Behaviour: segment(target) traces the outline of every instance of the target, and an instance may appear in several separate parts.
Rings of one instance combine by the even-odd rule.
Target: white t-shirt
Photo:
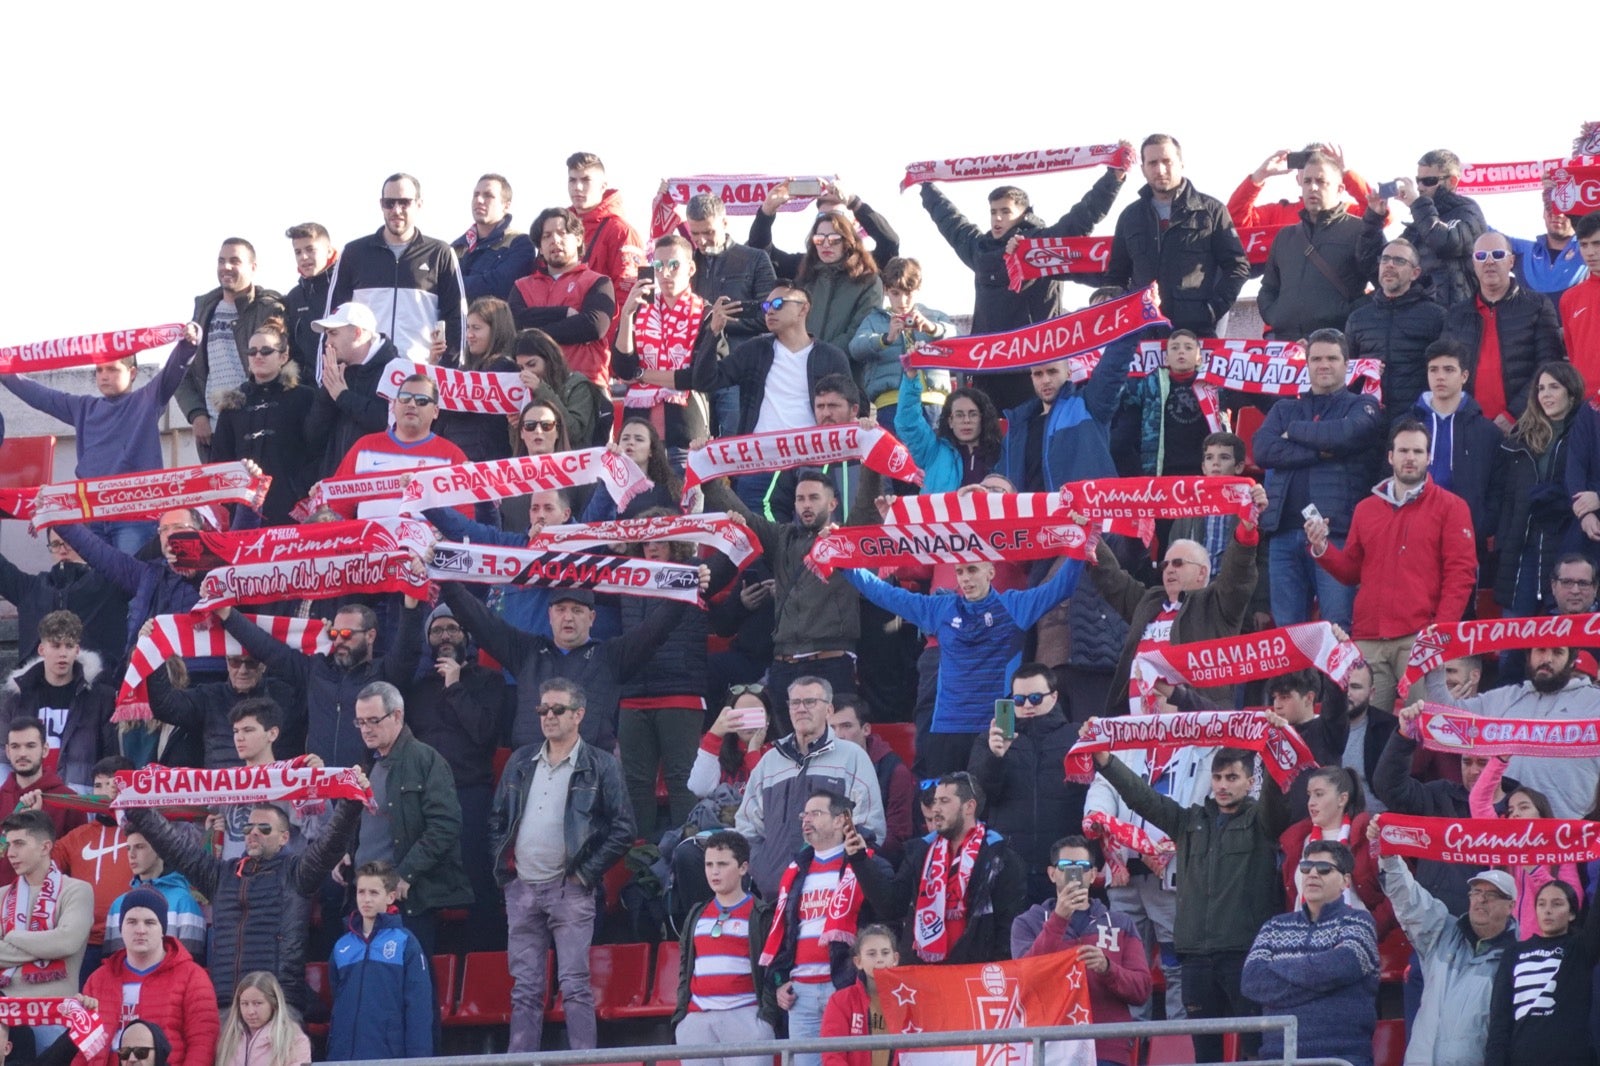
[[[814,343],[793,353],[774,337],[774,360],[766,379],[763,400],[754,431],[759,432],[807,428],[815,425],[807,372],[808,359]]]

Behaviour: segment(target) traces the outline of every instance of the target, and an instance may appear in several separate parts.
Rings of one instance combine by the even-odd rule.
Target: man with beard
[[[1398,721],[1394,714],[1373,700],[1374,682],[1371,666],[1363,660],[1351,670],[1346,683],[1347,710],[1340,763],[1360,780],[1366,798],[1366,808],[1369,813],[1380,813],[1386,808],[1376,795],[1371,784],[1383,750],[1398,726]],[[1329,733],[1336,742],[1341,732],[1333,728]]]
[[[11,773],[0,786],[0,810],[13,811],[19,807],[22,796],[36,792],[64,793],[70,791],[69,786],[44,762],[49,752],[46,726],[39,718],[19,715],[11,720],[6,733],[5,750]],[[83,815],[60,808],[52,808],[46,812],[58,836],[86,821]],[[13,883],[17,875],[8,854],[0,853],[0,887]]]
[[[1343,327],[1354,359],[1375,358],[1382,362],[1381,387],[1391,418],[1402,417],[1410,403],[1429,387],[1427,350],[1442,335],[1446,311],[1418,282],[1422,274],[1420,256],[1416,248],[1402,237],[1385,244],[1378,258],[1377,287],[1368,300],[1354,307]]]
[[[216,612],[230,634],[252,655],[266,663],[269,670],[306,693],[307,721],[306,751],[323,759],[328,766],[345,767],[363,762],[367,750],[351,714],[358,693],[372,681],[383,680],[396,685],[409,683],[417,668],[422,620],[419,602],[408,595],[389,653],[380,659],[372,655],[378,640],[378,617],[371,608],[361,604],[347,604],[339,608],[328,631],[332,644],[330,652],[308,654],[284,645],[227,607]]]
[[[416,677],[405,692],[406,720],[417,740],[436,750],[452,770],[461,812],[461,859],[473,888],[479,918],[489,918],[498,894],[492,873],[488,836],[488,820],[493,798],[493,760],[502,724],[509,714],[509,690],[501,671],[488,669],[477,662],[477,650],[448,606],[441,605],[429,615],[426,633],[429,648]],[[473,928],[484,932],[491,923],[473,923]]]
[[[1456,698],[1446,684],[1441,670],[1431,671],[1427,678],[1427,698],[1430,702],[1446,704],[1480,716],[1551,721],[1565,723],[1600,718],[1600,690],[1587,677],[1574,673],[1573,662],[1577,649],[1566,647],[1533,648],[1527,653],[1531,679],[1515,685],[1500,686],[1476,696]],[[1600,776],[1600,763],[1592,759],[1513,756],[1504,773],[1523,786],[1539,790],[1549,799],[1554,817],[1564,819],[1583,818],[1591,808]],[[1423,706],[1419,701],[1410,705],[1420,711]]]
[[[971,774],[964,771],[942,775],[935,786],[928,824],[931,834],[912,841],[897,875],[886,885],[873,883],[882,875],[871,867],[857,870],[869,900],[885,900],[878,917],[897,922],[909,914],[909,946],[919,963],[960,964],[1009,960],[1012,923],[1027,908],[1026,873],[1019,855],[996,833],[978,819],[983,793]]]
[[[708,329],[718,335],[718,354],[724,355],[743,342],[755,338],[765,331],[762,297],[773,288],[777,277],[767,253],[731,239],[726,207],[718,195],[707,193],[690,197],[685,209],[687,233],[694,247],[693,291],[707,302],[712,314]],[[711,398],[714,435],[732,435],[737,425],[740,399],[737,385],[720,388]]]

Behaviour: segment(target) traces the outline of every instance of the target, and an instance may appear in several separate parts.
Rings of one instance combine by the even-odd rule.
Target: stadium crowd
[[[988,219],[969,220],[947,183],[923,182],[920,201],[973,277],[972,332],[1004,334],[1061,316],[1066,283],[1091,285],[1094,305],[1154,287],[1163,318],[1107,343],[1096,364],[1056,357],[997,374],[913,368],[913,353],[957,336],[951,315],[918,302],[924,274],[886,217],[834,180],[774,183],[741,242],[717,194],[693,194],[661,236],[642,237],[593,153],[567,159],[570,201],[513,224],[511,181],[486,173],[471,194],[471,225],[452,242],[422,234],[422,184],[405,173],[380,182],[381,228],[339,246],[321,224],[289,227],[299,278],[280,293],[257,278],[252,242],[228,236],[183,338],[146,383],[131,357],[95,367],[96,396],[70,396],[13,373],[0,380],[21,402],[74,426],[79,480],[160,469],[159,418],[175,399],[203,463],[247,462],[273,479],[259,503],[43,528],[55,565],[34,574],[0,558],[0,594],[16,605],[30,658],[9,677],[0,710],[9,773],[0,789],[0,988],[7,999],[76,997],[101,1016],[110,1044],[92,1051],[66,1014],[9,1034],[15,1061],[136,1059],[141,1066],[295,1066],[313,1057],[301,1022],[326,1023],[318,1055],[338,1060],[434,1054],[441,1030],[429,961],[440,951],[507,951],[511,1052],[540,1050],[553,988],[570,1048],[600,1041],[588,953],[598,934],[680,942],[675,1038],[685,1044],[885,1032],[877,972],[887,966],[985,963],[1067,951],[1084,967],[1095,1021],[1294,1013],[1302,1053],[1373,1064],[1383,944],[1408,942],[1405,1064],[1594,1063],[1597,862],[1494,868],[1378,852],[1385,815],[1600,821],[1600,763],[1593,757],[1447,755],[1419,743],[1418,719],[1435,704],[1496,718],[1600,719],[1596,658],[1580,644],[1447,660],[1415,686],[1405,678],[1419,635],[1472,618],[1595,613],[1600,560],[1600,311],[1600,217],[1548,209],[1532,240],[1489,230],[1450,150],[1422,153],[1413,176],[1372,186],[1329,144],[1273,153],[1223,202],[1189,183],[1177,139],[1157,133],[1120,152],[1054,223],[1014,184],[987,192]],[[193,538],[367,517],[355,500],[318,491],[334,480],[594,449],[636,464],[650,485],[622,501],[591,482],[423,511],[444,541],[519,549],[552,527],[725,512],[762,549],[752,563],[669,537],[611,546],[652,565],[696,566],[704,606],[567,581],[490,585],[438,579],[436,597],[386,592],[203,608],[231,641],[227,655],[162,653],[148,680],[149,719],[114,714],[124,673],[163,617],[187,615],[207,598]],[[882,526],[917,488],[863,456],[694,478],[696,456],[740,437],[821,427],[891,431],[922,473],[920,495],[1004,501],[1090,478],[1254,478],[1244,510],[1158,521],[1151,540],[1110,531],[1078,557],[915,562],[819,571],[812,548],[835,530]],[[1063,773],[1069,750],[1142,699],[1163,713],[1246,708],[1305,743],[1318,765],[1282,787],[1247,749],[1185,745],[1093,754],[1092,784]],[[1241,684],[1136,684],[1143,654],[1321,620],[1361,658],[1339,681],[1312,669]],[[370,800],[109,808],[142,767],[265,768],[352,768]],[[1268,340],[1299,344],[1306,383],[1296,396],[1217,388],[1199,370],[1253,272]],[[1010,281],[1017,241],[1088,236],[1116,211],[1104,269]],[[446,406],[427,366],[504,376],[529,396],[514,414]],[[772,246],[775,215],[814,198],[815,216],[799,253]],[[1246,254],[1240,229],[1279,226],[1263,263]],[[322,619],[320,651],[273,623]],[[1135,1062],[1134,1041],[1098,1041],[1099,1063]],[[1260,203],[1267,182],[1292,173],[1298,199]],[[306,973],[327,959],[331,1015]],[[799,1059],[864,1066],[879,1054],[842,1052]],[[1221,1038],[1195,1038],[1198,1061],[1222,1060]]]

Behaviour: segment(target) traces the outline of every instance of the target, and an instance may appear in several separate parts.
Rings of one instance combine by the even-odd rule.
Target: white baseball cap
[[[331,316],[311,322],[312,328],[317,332],[322,333],[337,327],[352,325],[367,333],[377,333],[376,319],[371,309],[360,303],[352,301],[339,306]]]
[[[1481,882],[1493,888],[1509,900],[1515,901],[1517,896],[1516,885],[1511,875],[1502,870],[1490,869],[1479,872],[1469,879],[1469,884]]]

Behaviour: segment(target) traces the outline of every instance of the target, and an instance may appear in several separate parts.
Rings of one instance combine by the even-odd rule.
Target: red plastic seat
[[[510,1022],[512,981],[509,974],[507,953],[503,951],[490,952],[473,952],[466,955],[461,965],[462,980],[460,998],[447,1023],[453,1025],[506,1025]]]
[[[0,488],[29,488],[54,482],[53,461],[56,437],[48,436],[6,438],[0,445]]]
[[[492,762],[492,783],[496,787],[513,752],[511,748],[501,747],[496,749]]]
[[[649,945],[645,944],[594,945],[589,951],[590,983],[594,998],[597,1019],[608,1021],[631,1016],[620,1012],[628,1009],[641,1007],[645,1003],[649,973]],[[548,1021],[565,1021],[564,1007],[560,995],[545,1013]]]
[[[455,1010],[457,978],[459,970],[459,959],[455,954],[435,955],[431,957],[431,972],[435,988],[439,1014],[441,1021],[447,1020]]]
[[[649,996],[637,1007],[619,1007],[613,1016],[617,1019],[667,1018],[675,1012],[679,985],[681,957],[681,944],[677,941],[666,941],[657,945]]]
[[[316,995],[330,1013],[333,1001],[329,962],[311,962],[306,964],[305,975],[308,988]],[[329,1022],[309,1022],[305,1027],[309,1035],[320,1037],[326,1036],[329,1029]]]
[[[1187,1035],[1164,1035],[1150,1039],[1146,1053],[1140,1061],[1145,1066],[1175,1066],[1194,1063],[1195,1059],[1192,1038]]]
[[[1401,1066],[1404,1060],[1407,1043],[1404,1019],[1388,1019],[1378,1021],[1373,1040],[1373,1061],[1376,1066]]]
[[[1379,945],[1380,967],[1380,983],[1404,983],[1413,951],[1412,947],[1402,930],[1396,929],[1390,932]]]
[[[914,764],[916,729],[913,723],[874,723],[871,728],[873,734],[883,739],[902,760],[909,770]]]
[[[1265,414],[1258,408],[1251,406],[1244,406],[1239,410],[1234,431],[1244,442],[1246,453],[1246,475],[1260,477],[1263,471],[1255,462],[1253,452],[1253,438],[1265,422]]]

